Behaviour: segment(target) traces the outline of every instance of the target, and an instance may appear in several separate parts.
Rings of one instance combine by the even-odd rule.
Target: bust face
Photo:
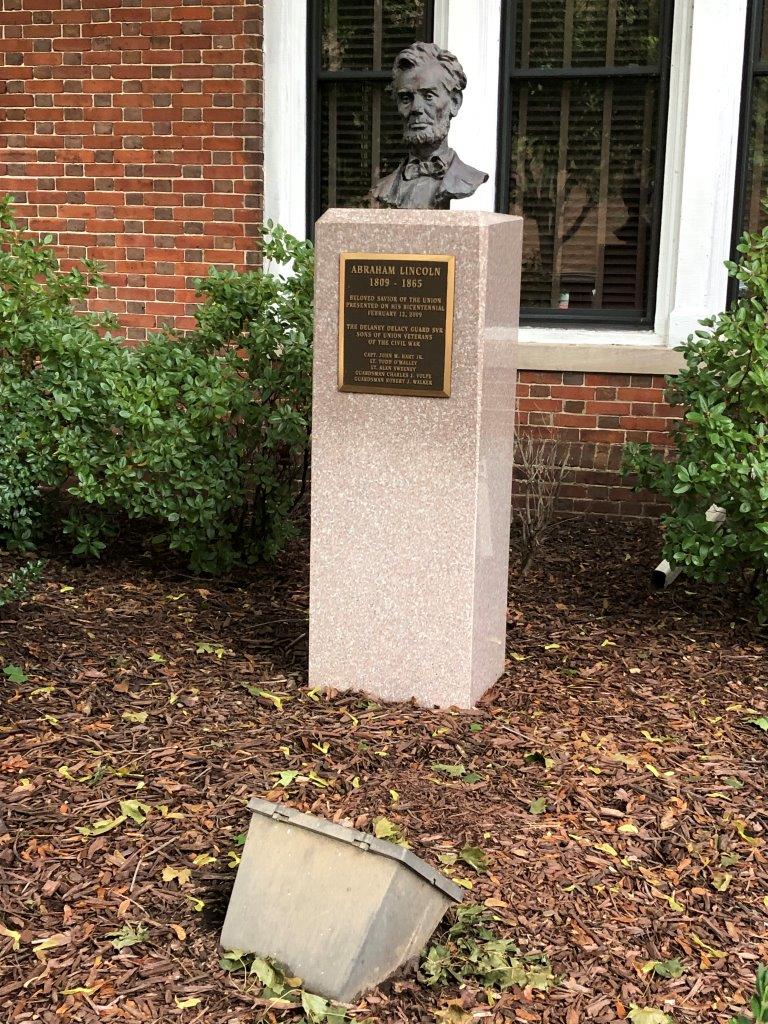
[[[403,119],[405,142],[418,145],[440,144],[447,138],[451,119],[457,113],[461,103],[461,93],[457,90],[453,91],[448,87],[446,70],[436,61],[429,61],[415,67],[397,71],[394,80],[394,91],[399,113]]]

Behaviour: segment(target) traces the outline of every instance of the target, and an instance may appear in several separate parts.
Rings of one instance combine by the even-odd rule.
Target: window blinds
[[[513,0],[514,15],[506,20],[508,62],[505,113],[507,167],[503,171],[508,191],[508,211],[525,217],[522,298],[523,312],[558,317],[644,322],[650,315],[655,239],[661,191],[660,126],[667,17],[660,0]]]
[[[316,205],[317,216],[330,206],[366,206],[368,193],[373,184],[396,167],[403,154],[401,122],[392,99],[385,91],[396,54],[411,43],[428,37],[432,5],[425,0],[318,0],[322,5],[319,75],[316,85],[319,96],[319,201]]]

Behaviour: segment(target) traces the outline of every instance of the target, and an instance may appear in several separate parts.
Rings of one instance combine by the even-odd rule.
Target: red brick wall
[[[254,249],[262,217],[262,1],[255,0],[0,0],[0,193],[16,193],[20,217],[35,231],[52,233],[66,262],[88,256],[105,262],[107,286],[92,307],[117,312],[131,339],[139,339],[178,314],[177,327],[190,326],[189,304],[193,297],[192,281],[216,264],[242,268],[258,259]]]
[[[635,493],[625,484],[619,472],[624,444],[628,442],[648,442],[662,449],[670,448],[669,430],[678,414],[664,402],[665,381],[663,376],[541,371],[520,371],[518,383],[518,430],[551,442],[557,439],[566,451],[568,470],[559,501],[560,511],[622,516],[657,516],[663,507],[654,496],[645,492]],[[526,485],[518,473],[515,489],[517,501]]]

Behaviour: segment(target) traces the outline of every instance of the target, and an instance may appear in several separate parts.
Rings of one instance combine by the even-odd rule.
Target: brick
[[[584,377],[584,373],[580,372],[564,372],[562,375],[562,382],[566,385],[583,385],[585,382]]]

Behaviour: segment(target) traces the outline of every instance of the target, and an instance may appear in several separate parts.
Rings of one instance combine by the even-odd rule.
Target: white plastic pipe
[[[662,590],[670,587],[684,570],[683,566],[672,567],[669,561],[665,559],[654,569],[651,575],[651,587],[656,590]],[[706,520],[717,525],[718,529],[722,527],[726,519],[726,511],[721,507],[713,504],[706,512]]]

